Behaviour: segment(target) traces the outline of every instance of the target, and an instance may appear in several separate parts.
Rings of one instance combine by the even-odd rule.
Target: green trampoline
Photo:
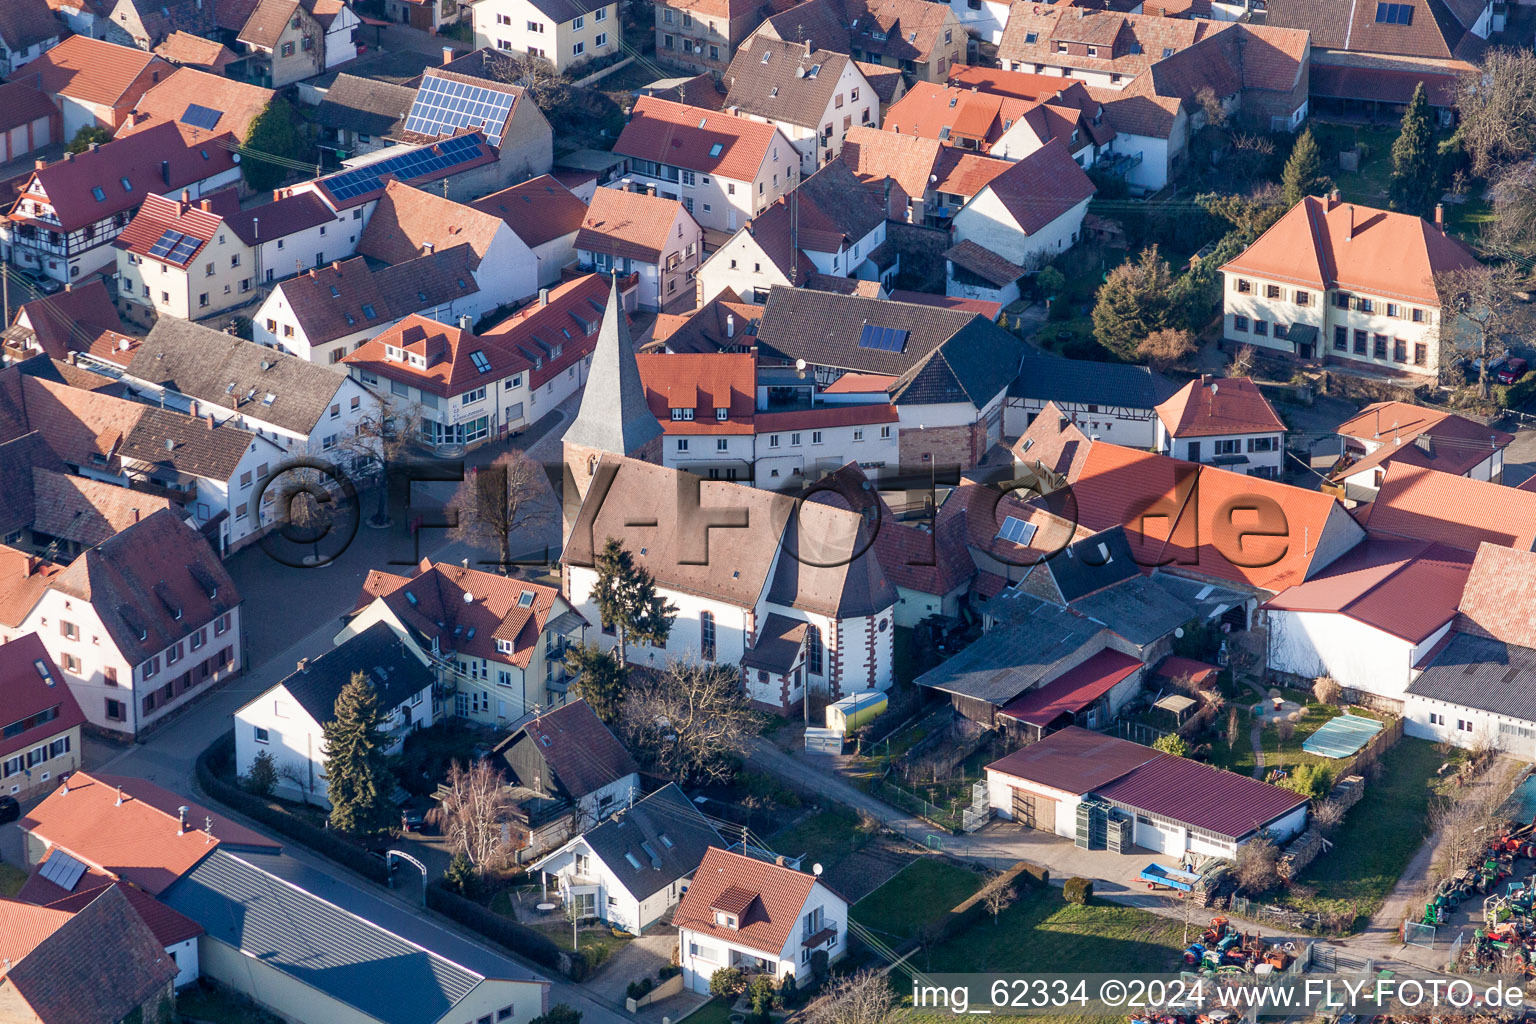
[[[1383,724],[1375,720],[1347,714],[1334,717],[1323,725],[1303,743],[1303,751],[1319,756],[1336,759],[1350,756],[1367,744],[1373,736],[1383,729]]]

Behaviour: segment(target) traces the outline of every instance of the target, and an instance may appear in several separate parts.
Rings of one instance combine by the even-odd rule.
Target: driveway
[[[585,987],[594,997],[608,1003],[624,1007],[628,984],[645,977],[655,978],[657,970],[669,963],[678,941],[677,930],[670,926],[656,925],[646,934],[626,944],[600,968],[596,975],[588,980]],[[641,1008],[630,1018],[643,1024],[661,1024],[664,1018],[675,1022],[707,1001],[709,997],[684,990],[677,994]]]

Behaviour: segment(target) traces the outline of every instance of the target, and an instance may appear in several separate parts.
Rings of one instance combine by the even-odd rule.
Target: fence
[[[939,828],[953,832],[960,830],[963,824],[962,816],[952,809],[938,806],[918,795],[885,780],[872,780],[870,787],[871,795],[887,801],[897,808],[927,820]]]
[[[1353,775],[1363,774],[1364,770],[1374,763],[1403,736],[1405,718],[1398,717],[1387,722],[1382,730],[1376,734],[1353,757],[1348,763],[1341,763],[1336,767],[1334,777],[1340,779]]]
[[[1273,905],[1264,905],[1252,900],[1234,895],[1230,899],[1228,909],[1232,915],[1252,921],[1271,924],[1287,930],[1318,933],[1325,930],[1321,916],[1315,913],[1295,911],[1289,908]]]
[[[630,56],[574,82],[571,86],[579,88],[591,85],[626,67],[634,62],[635,58]]]

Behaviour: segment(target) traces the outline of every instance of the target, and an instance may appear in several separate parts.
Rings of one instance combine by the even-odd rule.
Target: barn
[[[1235,857],[1238,846],[1263,830],[1282,843],[1305,828],[1308,801],[1298,793],[1131,742],[1068,726],[987,766],[990,803],[1000,817],[1067,838],[1076,835],[1079,805],[1086,800],[1110,814],[1133,821],[1132,842],[1145,850],[1182,857],[1187,854]]]

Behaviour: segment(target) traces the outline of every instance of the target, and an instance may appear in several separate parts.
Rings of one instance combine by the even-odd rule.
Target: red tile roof
[[[1429,103],[1437,107],[1449,107],[1454,104],[1459,82],[1470,67],[1458,65],[1461,69],[1442,72],[1423,69],[1399,70],[1388,67],[1341,65],[1320,62],[1314,58],[1309,73],[1309,94],[1313,96],[1407,105],[1420,82],[1424,85]]]
[[[175,31],[154,49],[155,54],[173,63],[222,73],[224,67],[238,58],[234,53],[217,41],[205,39],[184,31]]]
[[[874,424],[896,423],[899,419],[899,412],[888,402],[872,403],[826,403],[807,409],[776,412],[759,412],[755,418],[757,432],[762,432]]]
[[[1334,471],[1331,479],[1340,480],[1395,461],[1457,475],[1466,473],[1514,440],[1513,435],[1448,412],[1399,402],[1384,402],[1371,404],[1336,429],[1342,436],[1380,445],[1375,450]]]
[[[106,888],[115,884],[153,933],[159,943],[166,947],[195,938],[204,932],[203,927],[131,883],[115,880],[110,876],[89,867],[72,890],[66,890],[45,878],[35,870],[18,892],[16,898],[32,904],[70,913],[76,913],[96,898]],[[39,870],[52,854],[51,850],[38,865]]]
[[[875,393],[884,393],[900,379],[896,376],[868,373],[849,372],[842,375],[835,381],[822,389],[822,394]]]
[[[115,247],[134,253],[141,258],[181,269],[188,268],[214,239],[223,223],[224,215],[239,210],[238,194],[231,188],[197,202],[169,199],[153,194],[147,195],[134,218],[113,243]],[[152,250],[158,241],[168,231],[175,231],[200,242],[180,264],[165,257],[152,255]]]
[[[479,259],[485,259],[494,240],[504,223],[500,216],[392,180],[388,182],[357,244],[357,253],[390,264],[398,264],[432,251],[445,250],[459,244],[468,244]]]
[[[532,248],[579,230],[586,213],[587,205],[551,176],[546,174],[469,203],[476,210],[498,217],[505,221],[525,244]]]
[[[1359,535],[1355,524],[1331,495],[1101,442],[1093,442],[1071,485],[1080,524],[1093,532],[1124,525],[1139,560],[1146,564],[1164,563],[1181,572],[1194,572],[1278,593],[1308,577],[1320,548],[1333,553],[1353,546],[1350,538]],[[1237,511],[1237,505],[1260,510],[1252,514]]]
[[[1250,275],[1323,289],[1353,290],[1421,303],[1438,311],[1440,301],[1434,279],[1437,274],[1474,265],[1477,260],[1465,245],[1422,217],[1308,196],[1222,269],[1228,275]]]
[[[1169,656],[1160,663],[1155,672],[1156,677],[1172,680],[1187,677],[1197,686],[1214,685],[1220,670],[1217,666],[1192,659],[1178,656]]]
[[[1054,139],[1015,163],[987,185],[1025,234],[1034,234],[1092,196],[1097,189],[1060,140]]]
[[[638,766],[627,750],[597,716],[584,699],[576,698],[556,708],[526,716],[493,751],[498,753],[509,747],[520,733],[525,733],[537,743],[537,750],[555,776],[554,783],[578,800],[638,771]]]
[[[119,138],[163,122],[175,122],[189,144],[201,144],[226,133],[244,142],[255,118],[265,111],[276,94],[271,90],[190,67],[180,67],[148,90],[133,106],[133,114],[118,131]],[[221,113],[217,122],[210,128],[183,122],[189,106],[193,103]]]
[[[1424,542],[1377,537],[1369,539],[1345,554],[1311,579],[1285,591],[1265,604],[1266,609],[1295,612],[1339,613],[1417,645],[1455,616],[1473,560],[1466,552]]]
[[[29,633],[0,646],[0,708],[4,727],[52,710],[56,716],[50,720],[0,738],[0,759],[83,725],[85,717],[64,677],[45,649],[37,633]]]
[[[939,179],[929,186],[935,191],[959,196],[967,200],[1012,166],[1008,161],[952,148],[945,149],[932,173]]]
[[[7,973],[10,965],[17,963],[57,930],[73,916],[72,912],[63,909],[42,907],[18,900],[0,898],[0,962],[5,963]],[[1,981],[6,972],[0,972]]]
[[[90,348],[88,335],[107,330],[118,331],[123,325],[102,277],[95,277],[83,285],[66,286],[66,291],[47,298],[25,303],[17,311],[18,321],[24,315],[35,336],[37,345],[49,358],[65,360],[69,352]]]
[[[1105,799],[1234,839],[1241,838],[1306,804],[1308,799],[1299,793],[1181,757],[1158,753],[1156,757],[1094,791]]]
[[[783,950],[800,921],[806,902],[818,880],[814,875],[712,847],[706,853],[673,917],[675,926],[718,938],[736,945],[777,956]],[[741,894],[737,901],[747,904],[738,912],[739,928],[732,929],[716,924],[714,910],[730,892]]]
[[[636,359],[649,407],[668,435],[727,435],[752,433],[756,394],[755,357],[748,353],[653,353],[638,355]],[[687,409],[695,412],[692,420],[674,420],[671,409]],[[717,409],[728,410],[726,420],[718,420]]]
[[[1440,472],[1395,461],[1389,464],[1376,498],[1358,517],[1372,534],[1386,533],[1439,543],[1473,553],[1485,542],[1530,551],[1536,543],[1536,493]]]
[[[152,53],[79,35],[72,35],[14,73],[11,80],[27,82],[47,93],[61,95],[86,103],[113,107],[119,105],[135,87],[153,84],[148,79],[140,80],[145,71],[159,69],[163,79],[175,69]]]
[[[856,126],[847,129],[840,158],[861,182],[877,182],[889,177],[912,199],[921,200],[932,187],[929,181],[942,154],[949,150],[935,138],[903,135],[870,127]]]
[[[888,579],[896,586],[936,596],[947,595],[968,583],[977,572],[966,546],[966,516],[952,516],[930,531],[887,518],[881,523],[875,538],[876,555]]]
[[[1144,667],[1144,663],[1129,655],[1106,648],[1041,687],[1026,692],[1000,709],[999,714],[1040,727],[1046,727],[1063,714],[1079,712],[1088,707],[1133,673]]]
[[[596,347],[601,319],[607,305],[611,285],[604,275],[593,273],[568,281],[550,290],[547,303],[531,303],[484,332],[482,339],[501,345],[522,359],[530,374],[532,387],[537,388],[585,358]],[[621,293],[631,287],[621,278]],[[561,347],[560,355],[553,354],[556,346]]]
[[[38,532],[76,542],[87,547],[96,546],[144,517],[162,509],[180,509],[168,498],[86,477],[72,475],[35,466],[32,470],[36,510],[33,528]]]
[[[1477,550],[1461,599],[1457,629],[1527,648],[1536,648],[1536,554],[1485,542]]]
[[[44,562],[39,557],[8,546],[0,545],[0,625],[17,628],[35,606],[50,583],[63,570],[62,566]]]
[[[783,138],[772,125],[721,112],[683,105],[652,97],[641,97],[636,102],[629,120],[614,146],[614,152],[625,156],[658,162],[739,181],[754,182],[776,139],[783,143]],[[711,156],[715,145],[720,147],[719,154]]]
[[[732,289],[726,288],[699,309],[687,314],[659,314],[652,331],[651,341],[646,347],[663,346],[674,353],[711,352],[738,347],[751,348],[755,343],[756,327],[763,313],[763,306],[742,301]]]
[[[1256,433],[1285,432],[1286,427],[1259,389],[1248,377],[1212,379],[1207,375],[1186,385],[1156,408],[1156,412],[1170,435],[1177,438]]]
[[[62,784],[20,820],[19,826],[92,867],[127,880],[153,894],[159,894],[221,843],[278,850],[281,845],[181,796],[142,779],[76,771],[69,777],[67,788]],[[180,833],[178,807],[187,805],[189,832]],[[212,839],[204,829],[209,818],[212,822]]]
[[[18,80],[0,85],[0,131],[8,131],[13,128],[24,126],[33,121],[58,115],[59,108],[47,94],[22,81]]]
[[[588,208],[576,240],[577,250],[642,260],[651,263],[659,262],[672,239],[672,228],[680,214],[688,223],[693,221],[677,200],[600,187]]]
[[[373,337],[345,357],[345,364],[395,380],[404,381],[440,397],[451,397],[498,380],[526,366],[520,356],[497,343],[480,337],[455,325],[446,325],[413,312],[394,326]],[[423,357],[425,367],[414,366],[405,358],[390,358],[387,350],[391,347],[399,348],[409,355]],[[472,357],[474,353],[482,353],[490,368],[482,372]]]
[[[889,297],[891,301],[913,304],[928,305],[981,315],[990,320],[995,320],[1002,309],[1002,304],[981,300],[960,298],[898,289],[890,292]]]

